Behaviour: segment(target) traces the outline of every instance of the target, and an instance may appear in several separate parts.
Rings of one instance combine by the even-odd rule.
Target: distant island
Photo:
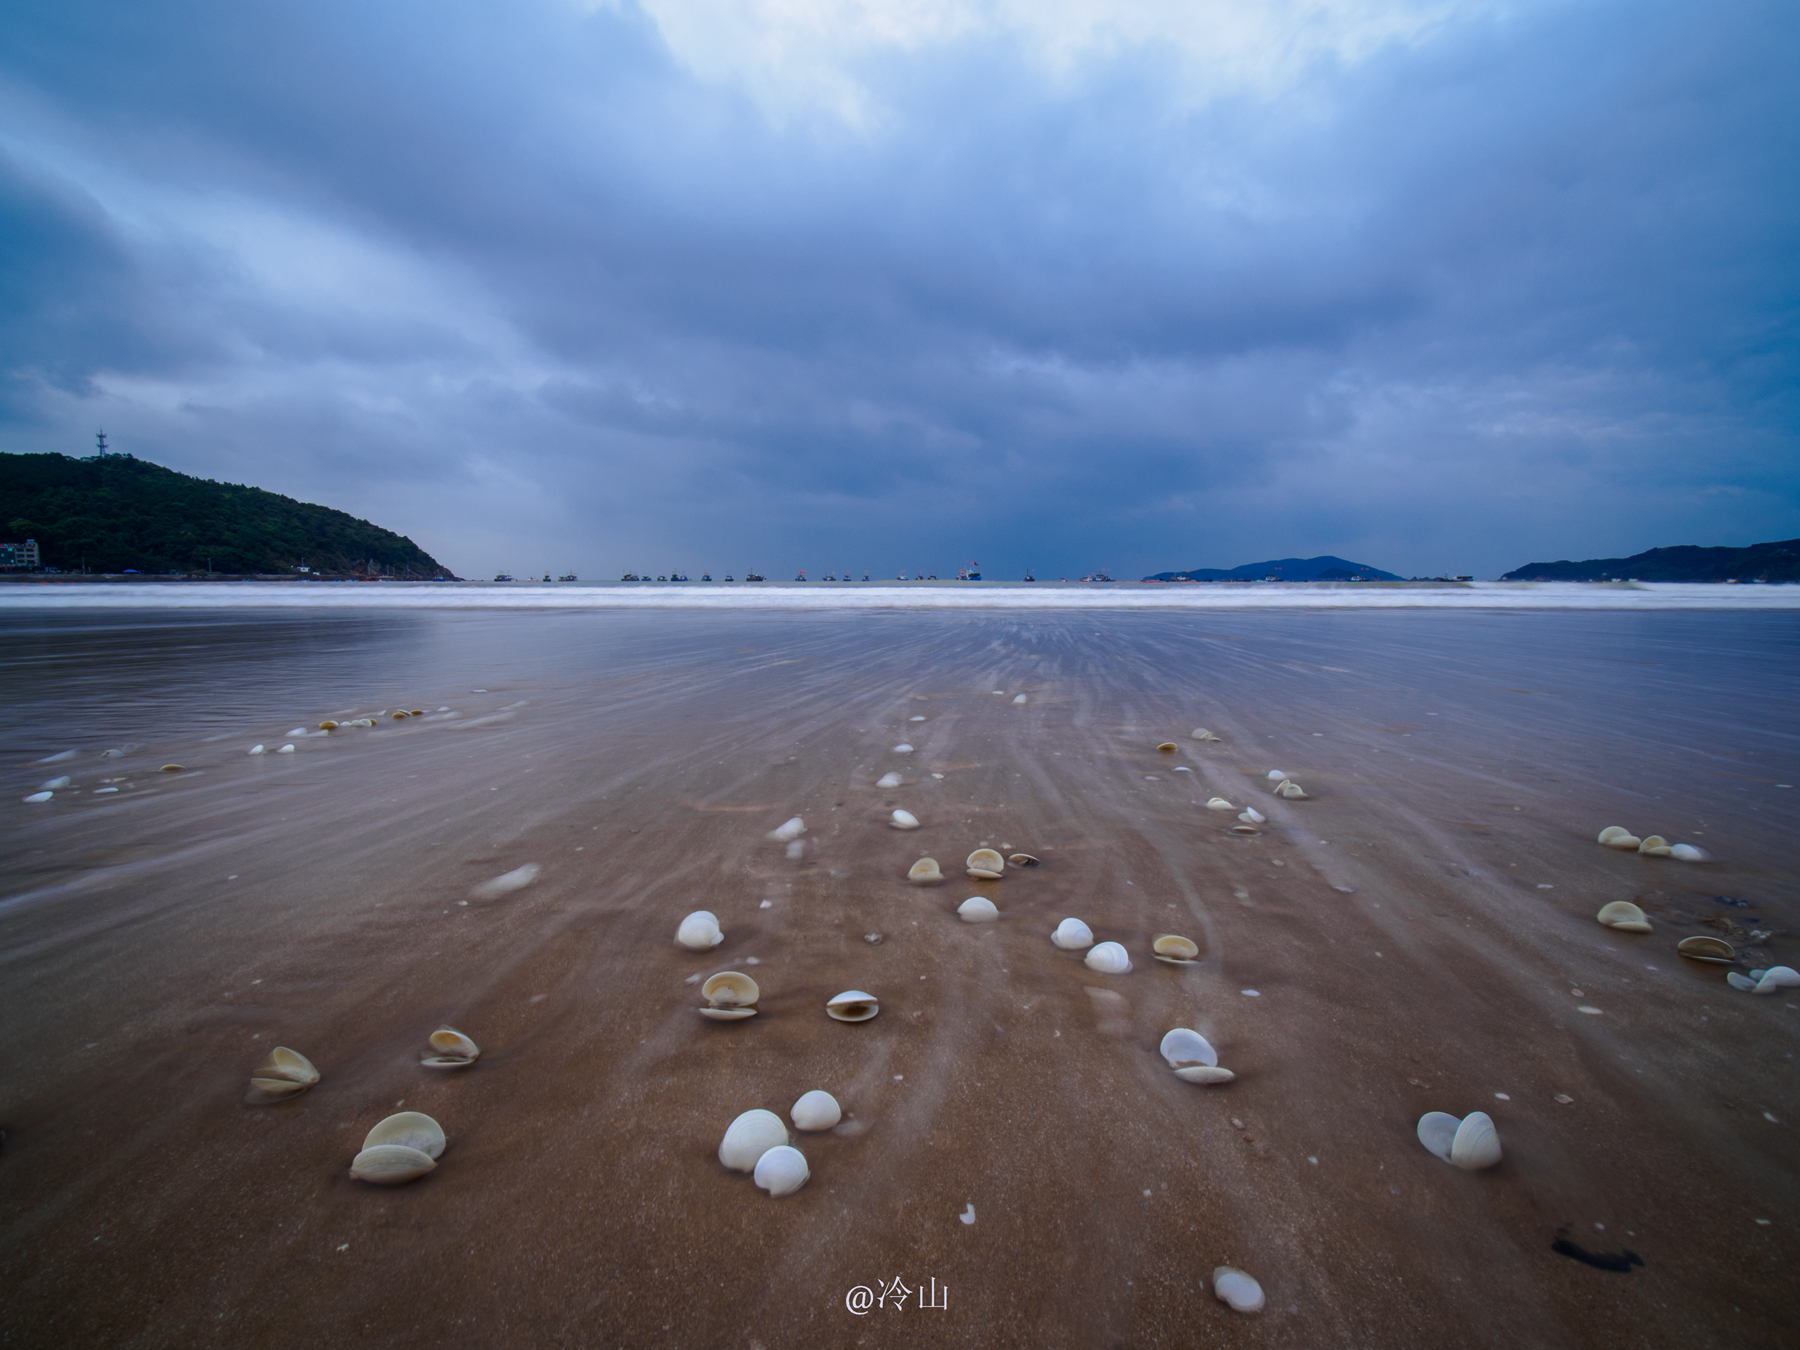
[[[1144,581],[1180,582],[1189,581],[1231,582],[1272,580],[1296,582],[1329,581],[1398,581],[1404,578],[1377,568],[1328,555],[1307,559],[1292,558],[1248,564],[1228,570],[1196,568],[1178,572],[1166,572],[1144,577]]]
[[[0,454],[0,550],[0,567],[95,573],[269,575],[413,579],[454,579],[451,573],[409,539],[343,512],[255,488],[193,477],[121,453],[78,459],[64,454]]]
[[[1632,580],[1658,582],[1800,582],[1800,539],[1754,544],[1745,548],[1682,546],[1655,548],[1629,557],[1532,563],[1502,575],[1504,581],[1595,581]]]

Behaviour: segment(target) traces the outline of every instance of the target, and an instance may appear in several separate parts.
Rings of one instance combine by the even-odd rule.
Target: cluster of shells
[[[799,1190],[811,1176],[805,1156],[789,1143],[789,1133],[778,1115],[764,1108],[743,1112],[730,1123],[717,1151],[721,1164],[732,1170],[752,1173],[754,1184],[777,1199]],[[811,1132],[830,1130],[842,1120],[841,1106],[831,1094],[816,1088],[803,1094],[792,1106],[790,1116],[797,1130]]]
[[[1636,852],[1646,856],[1671,857],[1681,861],[1696,862],[1707,861],[1708,855],[1698,847],[1686,844],[1670,844],[1663,836],[1652,834],[1640,839],[1622,826],[1609,826],[1599,833],[1597,840],[1601,845],[1618,850]]]
[[[1418,1139],[1434,1156],[1465,1170],[1482,1170],[1501,1161],[1502,1153],[1496,1126],[1486,1112],[1476,1111],[1461,1120],[1445,1112],[1430,1112],[1421,1117],[1417,1126]]]
[[[1800,988],[1800,973],[1788,966],[1776,966],[1765,969],[1753,970],[1746,974],[1734,971],[1727,974],[1727,981],[1736,989],[1761,995],[1773,995],[1782,989]]]
[[[1290,800],[1307,800],[1308,795],[1297,782],[1293,781],[1286,771],[1275,769],[1268,772],[1265,777],[1276,785],[1271,789],[1274,794]]]
[[[993,848],[982,847],[975,850],[965,860],[966,875],[979,880],[997,880],[1002,878],[1008,865],[1019,868],[1026,868],[1038,865],[1041,860],[1027,853],[1015,853],[1005,858]],[[946,878],[936,858],[924,857],[917,860],[908,871],[907,880],[915,885],[931,885],[940,883]]]
[[[1236,1076],[1231,1071],[1219,1066],[1217,1052],[1207,1039],[1195,1030],[1183,1027],[1170,1030],[1161,1040],[1159,1052],[1177,1077],[1187,1082],[1203,1085],[1218,1085],[1232,1082]]]

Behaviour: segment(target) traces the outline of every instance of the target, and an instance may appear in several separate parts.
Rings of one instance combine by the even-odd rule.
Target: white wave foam
[[[1800,610],[1800,586],[1624,583],[1312,584],[1195,585],[1124,583],[1075,585],[1017,584],[838,585],[561,583],[548,585],[472,583],[68,583],[0,585],[0,610],[305,608],[359,610],[395,609],[654,610],[1051,609],[1219,611],[1309,609]]]

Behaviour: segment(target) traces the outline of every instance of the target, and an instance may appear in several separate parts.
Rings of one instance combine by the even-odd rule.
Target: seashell
[[[734,971],[723,971],[710,976],[701,986],[701,993],[712,1009],[737,1009],[752,1008],[759,999],[760,991],[756,981],[747,975]]]
[[[1199,1033],[1189,1028],[1176,1028],[1165,1034],[1159,1046],[1159,1051],[1172,1069],[1189,1065],[1216,1066],[1218,1062],[1217,1050]]]
[[[286,754],[296,753],[296,748],[292,743],[282,744],[275,753]],[[164,766],[166,770],[171,766]]]
[[[1729,971],[1726,977],[1729,984],[1740,991],[1756,991],[1759,981],[1736,971]]]
[[[1679,954],[1690,959],[1715,963],[1729,964],[1735,960],[1736,954],[1730,944],[1718,938],[1707,936],[1694,936],[1682,940],[1676,945]]]
[[[1275,791],[1285,799],[1295,800],[1308,799],[1308,794],[1298,784],[1291,781],[1285,781]]]
[[[1013,867],[1026,868],[1040,865],[1041,860],[1029,853],[1013,853],[1008,857],[1008,861]]]
[[[768,833],[767,837],[771,840],[784,843],[794,840],[807,831],[802,817],[795,816]]]
[[[1209,730],[1200,726],[1190,733],[1191,739],[1204,742],[1209,741],[1219,741],[1220,739]]]
[[[902,776],[894,771],[885,774],[875,783],[878,788],[896,788],[902,785]]]
[[[1646,933],[1653,931],[1643,911],[1633,903],[1625,901],[1615,901],[1603,906],[1596,915],[1597,922],[1621,931]]]
[[[1189,1082],[1204,1085],[1218,1085],[1235,1081],[1235,1073],[1219,1066],[1193,1065],[1175,1069],[1175,1076]]]
[[[1287,772],[1277,769],[1268,772],[1266,776],[1269,781],[1286,780],[1289,776]]]
[[[787,1146],[788,1135],[785,1125],[775,1113],[762,1109],[753,1109],[739,1115],[729,1126],[718,1149],[719,1161],[729,1169],[752,1173],[759,1159],[772,1148]]]
[[[1054,945],[1063,949],[1084,949],[1092,946],[1094,942],[1093,935],[1088,925],[1076,918],[1070,917],[1063,920],[1054,931],[1051,939]]]
[[[1180,935],[1165,934],[1154,938],[1152,946],[1155,958],[1168,963],[1183,964],[1193,963],[1199,954],[1199,947],[1191,940]]]
[[[386,1185],[403,1184],[434,1170],[437,1165],[432,1157],[420,1150],[402,1145],[388,1144],[365,1149],[354,1158],[349,1172],[352,1178],[373,1184]]]
[[[1239,814],[1238,819],[1249,824],[1258,824],[1266,822],[1266,817],[1251,806]]]
[[[999,912],[992,902],[983,897],[971,897],[963,902],[957,909],[958,916],[966,923],[983,923],[994,922],[1000,917]]]
[[[50,791],[41,791],[25,796],[22,800],[27,803],[37,803],[46,802],[52,800],[54,793]]]
[[[710,949],[723,941],[723,935],[715,915],[708,911],[697,911],[685,916],[678,928],[675,940],[685,948],[696,950]]]
[[[292,737],[297,736],[304,736],[306,733],[306,729],[303,725],[289,730],[285,735]]]
[[[414,1111],[404,1111],[386,1117],[371,1129],[366,1136],[363,1145],[364,1150],[382,1146],[401,1146],[417,1150],[435,1160],[442,1155],[447,1141],[442,1127],[430,1116]]]
[[[814,1089],[802,1095],[791,1108],[790,1116],[796,1128],[803,1131],[820,1131],[830,1129],[839,1123],[842,1117],[840,1105],[832,1095],[822,1090]]]
[[[66,775],[57,777],[40,784],[40,790],[52,790],[65,789],[72,786],[72,778]]]
[[[420,717],[424,715],[424,710],[410,710],[410,715],[413,717]]]
[[[913,753],[914,747],[909,743],[904,742],[893,747],[893,753]]]
[[[473,888],[470,893],[471,898],[482,900],[496,899],[521,889],[531,884],[541,874],[541,866],[535,863],[527,863],[518,868],[493,878]]]
[[[1249,1313],[1260,1311],[1264,1307],[1265,1297],[1260,1284],[1252,1277],[1241,1270],[1226,1266],[1214,1268],[1212,1278],[1215,1297],[1225,1303],[1235,1311]]]
[[[915,815],[902,809],[894,809],[890,822],[891,827],[904,830],[910,830],[920,828],[920,823]]]
[[[1235,806],[1223,797],[1213,797],[1206,803],[1207,809],[1218,811],[1236,811]]]
[[[800,1189],[809,1177],[808,1165],[800,1151],[788,1145],[784,1144],[770,1149],[756,1162],[753,1172],[754,1184],[770,1193],[771,1198],[780,1198]]]
[[[265,745],[258,743],[249,749],[248,754],[252,756],[266,754],[266,749]]]
[[[1619,827],[1610,827],[1602,833],[1611,836],[1602,840],[1605,846],[1623,851],[1635,851],[1640,847],[1641,841],[1627,831],[1612,835],[1611,830]]]
[[[1754,992],[1765,995],[1774,994],[1779,989],[1800,987],[1800,973],[1788,966],[1775,966],[1762,973],[1756,984]]]
[[[1428,1150],[1443,1160],[1466,1170],[1479,1170],[1493,1165],[1501,1160],[1501,1148],[1493,1122],[1486,1113],[1478,1111],[1461,1120],[1444,1112],[1431,1112],[1421,1117],[1416,1128],[1418,1139]]]
[[[116,748],[112,748],[102,753],[101,758],[116,758],[123,757],[126,751]]]
[[[1027,695],[1020,693],[1011,700],[1014,705],[1023,705],[1027,703]]]
[[[1131,964],[1125,948],[1118,943],[1109,941],[1098,944],[1088,951],[1083,961],[1088,967],[1101,973],[1112,974],[1122,974],[1131,971]]]
[[[161,771],[166,772],[179,772],[184,770],[184,766],[179,764],[172,763],[161,766]],[[290,749],[292,747],[284,747]]]
[[[284,1046],[277,1046],[272,1049],[268,1057],[251,1077],[251,1090],[244,1099],[253,1104],[265,1104],[289,1098],[305,1091],[320,1080],[320,1073],[305,1056]]]
[[[424,1066],[435,1068],[462,1068],[473,1064],[480,1055],[480,1049],[471,1038],[449,1027],[442,1027],[431,1034],[427,1043],[436,1054],[421,1061]]]
[[[757,1010],[752,1008],[724,1007],[713,1007],[709,1006],[696,1010],[703,1016],[711,1020],[740,1020],[749,1018],[757,1015]]]
[[[1609,846],[1614,840],[1629,835],[1629,830],[1619,826],[1610,826],[1603,829],[1597,837],[1597,842]]]
[[[319,729],[329,732],[338,729],[339,723],[334,720],[326,719],[319,723]]]
[[[1172,754],[1176,752],[1177,746],[1175,742],[1170,741],[1158,744],[1156,748],[1159,753]]]
[[[918,884],[929,884],[941,882],[944,878],[936,860],[931,858],[920,858],[909,870],[908,881]]]
[[[1246,824],[1240,824],[1231,827],[1232,832],[1244,835],[1255,835],[1261,833],[1254,826]]]
[[[875,997],[862,991],[850,990],[837,995],[826,1003],[826,1011],[833,1019],[846,1022],[863,1022],[873,1018],[879,1013],[879,1003]]]
[[[1673,845],[1669,855],[1678,860],[1693,862],[1703,862],[1709,860],[1709,855],[1698,847],[1686,844]]]
[[[982,879],[997,879],[1003,875],[1006,862],[998,852],[990,848],[979,848],[971,853],[966,860],[967,874]]]
[[[1660,856],[1670,856],[1671,848],[1666,839],[1658,834],[1644,837],[1640,842],[1638,848],[1639,853]]]

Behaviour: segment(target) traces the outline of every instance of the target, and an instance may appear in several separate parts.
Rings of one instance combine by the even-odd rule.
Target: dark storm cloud
[[[1193,70],[1160,44],[1121,44],[1051,74],[1004,31],[862,52],[853,63],[868,115],[774,107],[734,82],[692,75],[648,15],[629,9],[449,4],[358,7],[43,5],[21,10],[0,68],[8,448],[78,449],[97,420],[147,458],[340,505],[405,531],[464,571],[515,570],[937,568],[977,555],[993,570],[1137,572],[1328,550],[1393,568],[1498,571],[1538,557],[1797,533],[1792,27],[1777,4],[1552,7],[1443,20],[1424,39],[1315,63],[1284,86],[1196,90]]]

